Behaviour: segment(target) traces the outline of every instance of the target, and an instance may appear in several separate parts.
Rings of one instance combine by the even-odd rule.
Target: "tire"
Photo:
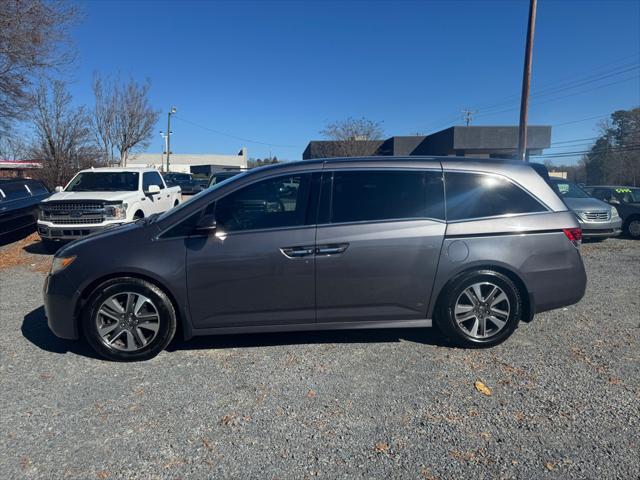
[[[436,324],[445,336],[449,337],[455,344],[464,347],[478,348],[495,346],[507,339],[516,329],[520,320],[522,309],[522,301],[520,292],[511,279],[505,275],[492,270],[479,270],[465,273],[455,279],[445,287],[438,305],[438,313],[436,317]],[[480,284],[481,302],[474,302],[472,296],[478,297],[476,288]],[[487,301],[493,292],[494,301]],[[497,287],[498,291],[493,291],[493,287]]]
[[[98,286],[91,295],[84,309],[82,319],[82,331],[89,345],[101,356],[111,361],[141,361],[153,358],[169,344],[176,332],[176,314],[172,302],[162,290],[153,284],[144,280],[128,277],[122,277],[109,280]],[[99,331],[100,325],[103,332]]]
[[[174,207],[177,207],[179,205],[179,201],[177,200],[175,200],[174,203]]]
[[[640,217],[633,217],[626,223],[625,228],[625,233],[631,238],[640,239]]]
[[[136,221],[144,218],[144,213],[141,211],[137,211],[134,215],[133,220]]]

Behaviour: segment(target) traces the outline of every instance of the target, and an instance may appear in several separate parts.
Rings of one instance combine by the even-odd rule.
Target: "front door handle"
[[[348,248],[349,244],[345,243],[343,244],[337,244],[321,245],[316,247],[316,255],[331,255],[340,254],[344,252]]]
[[[314,251],[314,246],[296,246],[294,247],[284,247],[280,249],[283,254],[289,258],[298,258],[313,255]]]

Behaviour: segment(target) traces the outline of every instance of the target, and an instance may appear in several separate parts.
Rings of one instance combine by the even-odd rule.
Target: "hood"
[[[44,203],[52,201],[79,200],[86,200],[109,201],[111,202],[116,201],[125,201],[139,193],[135,191],[127,191],[123,192],[63,192],[55,193],[45,200]]]
[[[62,256],[75,254],[82,250],[88,249],[96,252],[96,246],[102,241],[108,242],[102,249],[98,247],[97,251],[106,252],[109,250],[109,245],[112,241],[114,237],[135,237],[139,233],[148,228],[152,228],[154,232],[157,231],[157,226],[153,224],[149,225],[144,220],[128,223],[122,225],[109,227],[95,232],[71,242],[66,245],[55,254],[58,256]],[[118,252],[112,252],[113,255]]]
[[[599,210],[608,211],[611,209],[610,205],[602,201],[595,198],[569,198],[563,197],[563,200],[570,209],[577,211],[588,211]]]

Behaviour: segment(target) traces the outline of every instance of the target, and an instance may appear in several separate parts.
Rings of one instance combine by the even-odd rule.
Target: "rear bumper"
[[[47,319],[47,323],[50,329],[57,337],[74,340],[79,338],[78,326],[76,319],[77,313],[74,306],[78,304],[79,292],[75,291],[62,272],[55,275],[49,275],[46,277],[43,290],[45,314]]]
[[[568,251],[563,255],[559,255],[554,258],[548,264],[527,273],[526,279],[529,287],[529,291],[534,300],[533,304],[535,313],[539,313],[575,304],[579,302],[584,296],[587,284],[587,277],[582,258],[578,250],[572,246],[573,251]]]

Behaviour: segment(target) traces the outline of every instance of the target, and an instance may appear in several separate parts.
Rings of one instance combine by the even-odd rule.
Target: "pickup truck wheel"
[[[143,218],[144,218],[144,213],[141,211],[139,210],[135,212],[133,219],[135,220],[139,220]]]
[[[98,286],[88,300],[83,317],[83,332],[90,346],[100,355],[110,360],[119,361],[138,361],[153,358],[169,344],[176,332],[176,315],[171,301],[161,289],[149,282],[137,278],[123,277],[110,280]]]
[[[456,279],[447,287],[439,304],[440,308],[436,320],[437,326],[456,343],[465,347],[488,347],[496,345],[507,339],[516,329],[520,319],[522,302],[518,288],[508,277],[498,272],[490,270],[480,270],[467,273]]]
[[[174,204],[174,208],[175,207],[179,205],[179,201],[177,200],[175,200]]]

